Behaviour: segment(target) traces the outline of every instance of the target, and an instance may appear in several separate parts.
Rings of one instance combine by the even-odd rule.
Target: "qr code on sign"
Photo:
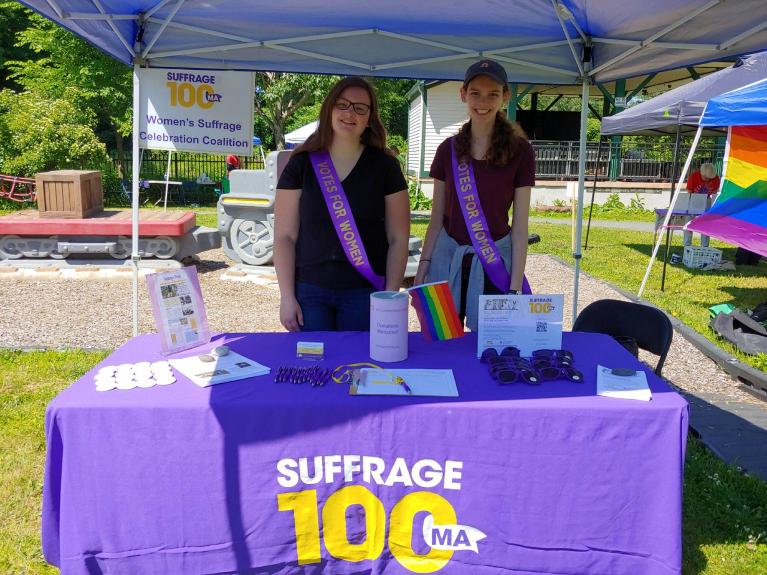
[[[536,332],[547,332],[547,322],[543,321],[540,321],[536,322]]]

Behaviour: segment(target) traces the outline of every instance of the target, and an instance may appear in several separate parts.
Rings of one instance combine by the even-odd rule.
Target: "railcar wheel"
[[[273,217],[265,221],[256,221],[240,219],[234,219],[230,229],[230,240],[235,253],[244,263],[252,265],[265,265],[272,261],[274,238]]]

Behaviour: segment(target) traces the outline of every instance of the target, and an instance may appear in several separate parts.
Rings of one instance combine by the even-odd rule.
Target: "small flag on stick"
[[[426,338],[432,340],[445,340],[463,336],[464,329],[457,312],[454,300],[447,281],[417,285],[407,290],[413,298],[413,304],[416,310],[422,331]]]

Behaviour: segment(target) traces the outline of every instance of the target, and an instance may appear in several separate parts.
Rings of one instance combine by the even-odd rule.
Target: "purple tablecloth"
[[[68,575],[373,573],[518,574],[673,574],[681,571],[682,476],[687,429],[687,403],[646,368],[654,399],[646,402],[596,397],[596,363],[618,368],[639,366],[631,355],[605,335],[567,333],[563,340],[588,380],[582,384],[563,381],[499,386],[475,358],[476,335],[444,342],[429,342],[411,333],[409,359],[396,367],[453,369],[461,397],[437,398],[349,396],[347,386],[332,383],[324,387],[275,383],[271,375],[201,389],[180,375],[175,385],[125,391],[96,392],[91,371],[51,401],[46,414],[47,455],[44,484],[42,528],[44,556]],[[271,367],[301,364],[294,357],[297,340],[324,340],[326,366],[368,359],[368,335],[359,333],[287,334],[220,335],[233,350]],[[139,336],[114,352],[102,365],[161,359],[157,336]],[[300,478],[293,462],[309,457]],[[422,536],[430,512],[437,527]],[[326,456],[318,470],[314,465],[316,456]]]

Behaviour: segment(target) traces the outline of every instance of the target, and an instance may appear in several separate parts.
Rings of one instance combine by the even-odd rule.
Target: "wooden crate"
[[[36,191],[39,214],[40,218],[86,218],[103,210],[103,191],[100,171],[60,170],[36,174]]]

